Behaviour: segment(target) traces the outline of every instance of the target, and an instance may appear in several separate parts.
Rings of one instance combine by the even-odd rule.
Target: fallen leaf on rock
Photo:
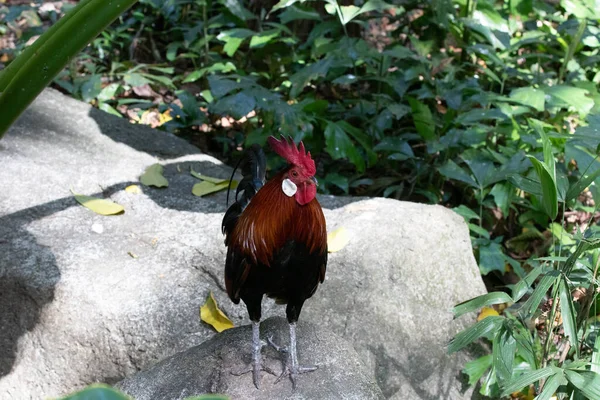
[[[219,309],[213,295],[211,291],[208,298],[206,302],[200,309],[200,314],[201,320],[209,324],[215,328],[219,333],[227,329],[233,328],[234,325],[230,319]]]
[[[195,177],[204,181],[210,182],[216,184],[225,183],[223,182],[228,182],[228,179],[224,179],[216,178],[200,174],[195,171],[190,167],[190,174]]]
[[[228,188],[229,182],[226,180],[223,182],[216,184],[205,180],[195,184],[192,189],[192,193],[197,196],[201,197],[206,195],[220,191]],[[231,186],[232,189],[237,188],[238,181],[232,181]]]
[[[343,227],[341,227],[329,233],[327,238],[328,248],[328,252],[331,253],[339,251],[347,245],[349,241],[349,236],[347,230]]]
[[[135,194],[139,194],[141,193],[141,189],[136,185],[130,185],[125,188],[125,191],[128,193]]]
[[[163,175],[163,166],[159,164],[155,164],[148,167],[140,178],[141,183],[147,186],[164,187],[168,187],[168,181]]]
[[[71,190],[77,202],[98,214],[103,215],[111,215],[118,214],[124,212],[124,207],[119,204],[113,202],[109,200],[78,194]]]
[[[135,259],[139,258],[138,257],[135,253],[129,251],[128,254],[129,256]]]
[[[499,316],[499,314],[494,308],[488,307],[483,307],[479,314],[477,318],[477,321],[480,321],[490,316]]]

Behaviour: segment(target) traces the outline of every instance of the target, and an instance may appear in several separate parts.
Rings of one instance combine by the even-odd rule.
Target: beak
[[[318,186],[318,179],[317,181],[316,177],[312,176],[314,177],[309,178],[314,182],[315,186]]]

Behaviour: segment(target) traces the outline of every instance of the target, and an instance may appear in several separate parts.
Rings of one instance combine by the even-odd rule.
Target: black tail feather
[[[259,189],[265,184],[266,178],[266,159],[263,149],[257,144],[253,144],[246,152],[235,168],[230,178],[227,196],[227,203],[228,209],[224,217],[222,225],[223,234],[229,232],[234,225],[241,213]],[[235,197],[235,203],[229,208],[229,193],[231,189],[231,185],[235,172],[240,167],[243,178],[238,184]]]

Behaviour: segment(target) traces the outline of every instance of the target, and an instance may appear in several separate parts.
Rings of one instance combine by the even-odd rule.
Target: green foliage
[[[480,270],[493,292],[454,307],[455,317],[486,307],[496,307],[501,315],[485,318],[455,337],[449,350],[458,351],[477,339],[490,340],[492,353],[464,366],[471,384],[481,383],[480,393],[494,398],[531,390],[541,398],[597,395],[600,351],[597,287],[599,232],[595,224],[600,196],[600,67],[600,15],[594,3],[586,0],[542,1],[360,1],[355,2],[283,0],[267,10],[262,2],[234,0],[141,0],[98,37],[54,79],[54,86],[107,112],[176,133],[233,163],[242,149],[256,143],[264,145],[269,134],[281,133],[303,141],[317,161],[321,193],[380,196],[439,204],[451,207],[466,220]],[[51,18],[24,6],[0,6],[6,32],[14,20],[30,20],[22,40],[39,33]],[[0,90],[48,36],[42,36],[28,49],[18,42],[8,59],[22,51],[25,57],[13,59],[0,77]],[[279,167],[280,160],[270,159],[270,167]]]
[[[94,384],[96,385],[91,385],[80,391],[61,398],[60,400],[130,400],[130,397],[115,389],[106,385]],[[217,394],[206,394],[204,395],[188,397],[184,400],[228,400],[229,397]]]

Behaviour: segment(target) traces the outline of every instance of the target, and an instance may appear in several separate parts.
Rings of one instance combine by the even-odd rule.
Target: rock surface
[[[175,136],[128,123],[47,89],[0,142],[0,156],[4,170],[0,182],[0,399],[52,398],[96,381],[114,383],[165,358],[199,344],[213,336],[215,330],[199,321],[198,312],[210,291],[237,326],[250,323],[243,305],[232,305],[224,291],[222,273],[225,256],[220,224],[225,207],[225,192],[199,199],[190,193],[196,179],[189,175],[190,166],[204,175],[227,178],[232,170]],[[326,281],[305,305],[300,320],[322,325],[352,344],[388,399],[452,399],[469,397],[459,373],[469,354],[447,355],[445,347],[450,337],[473,321],[469,316],[453,322],[449,307],[485,292],[472,252],[467,227],[460,216],[445,208],[383,199],[363,200],[320,196],[329,230],[344,226],[350,235],[350,243],[339,252],[330,254]],[[79,193],[109,198],[125,206],[125,214],[108,217],[97,215],[75,202],[69,188]],[[137,180],[146,167],[157,162],[163,163],[170,187],[161,189],[143,187]],[[263,316],[284,315],[284,309],[265,300]],[[137,183],[144,193],[132,195],[123,188]]]
[[[124,380],[116,386],[137,400],[178,400],[190,396],[208,393],[222,393],[235,400],[254,399],[355,399],[359,400],[384,399],[383,395],[372,376],[362,364],[357,353],[349,343],[327,330],[311,323],[299,321],[297,329],[299,360],[302,365],[318,365],[317,371],[300,375],[294,391],[290,380],[285,378],[275,384],[277,377],[262,371],[261,389],[254,389],[251,374],[236,376],[230,372],[243,370],[250,361],[251,329],[248,325],[228,330],[199,345],[170,357],[147,370]],[[276,343],[289,343],[287,320],[281,317],[273,317],[261,323],[261,337],[272,337]],[[263,360],[277,375],[281,372],[285,359],[270,346],[263,349]]]

